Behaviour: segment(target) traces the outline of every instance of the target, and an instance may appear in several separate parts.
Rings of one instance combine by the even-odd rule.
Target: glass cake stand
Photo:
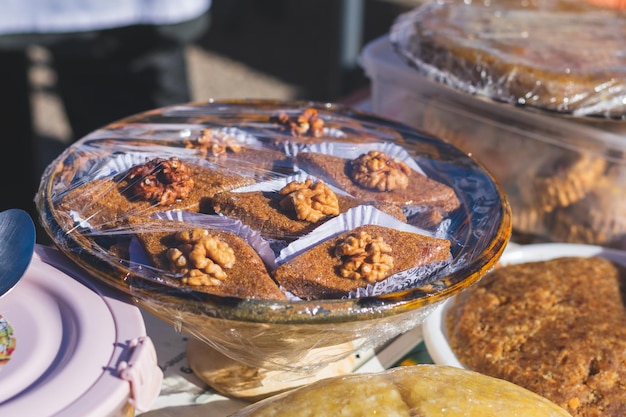
[[[250,396],[250,387],[262,387],[269,373],[283,385],[299,385],[359,352],[374,348],[419,325],[440,303],[478,281],[499,259],[512,234],[509,202],[490,174],[471,157],[444,141],[377,115],[336,104],[263,100],[225,100],[177,105],[134,115],[99,129],[71,145],[48,166],[42,178],[36,201],[42,225],[59,249],[97,280],[130,294],[138,305],[180,330],[194,335],[210,353],[224,358],[224,367],[211,370],[210,383],[230,396]],[[444,265],[390,287],[376,288],[342,297],[310,300],[292,296],[279,300],[218,295],[181,284],[171,272],[160,270],[134,254],[133,241],[142,221],[166,213],[182,226],[187,218],[199,223],[198,217],[216,215],[194,205],[173,210],[148,204],[141,211],[121,212],[95,223],[94,205],[107,203],[121,177],[132,167],[154,158],[175,158],[200,164],[225,175],[235,174],[254,178],[253,183],[280,180],[296,173],[295,156],[302,151],[333,152],[348,155],[378,148],[393,149],[414,170],[453,189],[459,204],[428,227],[418,220],[430,209],[426,206],[402,206],[408,223],[417,218],[421,232],[449,240],[451,257]],[[256,157],[269,156],[279,162],[268,168],[233,154],[226,157],[211,155],[198,143],[207,132],[212,136],[236,140],[241,149],[255,150]],[[86,186],[90,194],[81,205],[66,204],[66,196]],[[248,371],[233,378],[230,366],[233,362]],[[349,367],[337,366],[336,373],[349,372]],[[272,390],[260,388],[262,395]],[[275,255],[285,248],[279,245]]]

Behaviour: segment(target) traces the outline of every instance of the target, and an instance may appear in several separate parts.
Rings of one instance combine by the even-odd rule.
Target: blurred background
[[[369,81],[358,63],[358,56],[362,47],[370,41],[388,32],[393,20],[401,13],[417,6],[419,0],[327,0],[305,1],[275,0],[213,0],[210,14],[211,22],[206,34],[187,48],[188,70],[192,87],[193,101],[205,101],[211,98],[248,98],[301,99],[353,103],[366,98]],[[32,100],[35,111],[36,132],[42,144],[40,158],[41,170],[69,144],[71,134],[61,103],[55,93],[55,75],[48,65],[49,57],[45,48],[35,47],[29,51],[34,62],[31,77],[34,87]]]

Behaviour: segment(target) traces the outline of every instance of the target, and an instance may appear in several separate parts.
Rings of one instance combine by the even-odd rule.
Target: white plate
[[[36,245],[35,252],[23,278],[10,292],[0,299],[0,314],[11,326],[16,344],[13,352],[6,364],[0,367],[0,416],[91,416],[96,417],[112,415],[133,401],[131,383],[120,377],[120,362],[129,363],[135,340],[147,337],[141,311],[125,296],[94,284],[70,261],[52,248]],[[155,353],[153,362],[148,361],[147,369],[159,372]],[[151,399],[156,395],[149,393]]]
[[[563,243],[546,243],[544,244],[522,245],[509,247],[505,250],[500,260],[501,265],[548,260],[566,256],[578,256],[582,257],[601,256],[626,266],[626,251],[603,248],[599,246]],[[452,366],[464,368],[449,346],[443,318],[447,309],[454,297],[451,297],[436,308],[434,312],[429,315],[422,326],[424,342],[431,358],[435,364]]]

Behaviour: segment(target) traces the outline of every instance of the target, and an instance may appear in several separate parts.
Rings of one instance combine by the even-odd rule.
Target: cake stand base
[[[314,372],[283,370],[270,370],[248,366],[224,355],[199,339],[189,338],[187,345],[187,360],[195,375],[219,393],[225,396],[254,402],[281,392],[317,381],[324,378],[352,373],[355,367],[356,357],[352,354],[341,360],[332,363]],[[346,353],[354,350],[351,343],[339,346],[333,346],[325,349],[333,349],[333,354],[338,353],[343,349]],[[306,361],[310,364],[312,357],[307,355]],[[319,355],[321,352],[311,352],[311,355]],[[296,363],[293,368],[298,368]]]

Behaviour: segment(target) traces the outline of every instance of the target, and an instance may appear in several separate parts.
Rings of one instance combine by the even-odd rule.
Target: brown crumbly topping
[[[232,268],[235,262],[235,256],[234,251],[229,245],[207,231],[203,229],[194,229],[190,231],[184,231],[176,233],[176,239],[179,243],[177,247],[172,247],[167,250],[167,256],[172,271],[183,274],[181,284],[194,286],[207,285],[220,285],[221,281],[227,278],[226,270]]]
[[[392,159],[384,153],[380,151],[371,151],[366,154],[361,155],[351,162],[352,176],[354,182],[366,188],[373,189],[380,191],[389,191],[407,188],[409,180],[410,168],[404,162]]]
[[[311,179],[306,179],[305,182],[292,181],[280,190],[279,194],[286,196],[280,201],[280,205],[283,210],[294,210],[298,219],[314,223],[327,216],[335,216],[340,214],[339,203],[336,194],[325,184],[319,181],[314,183]]]
[[[175,156],[167,160],[156,158],[143,164],[131,168],[127,176],[129,184],[129,191],[133,198],[154,202],[164,206],[186,198],[190,193],[194,186],[194,182],[190,175],[190,171],[188,167]]]
[[[539,394],[562,406],[575,417],[614,417],[626,415],[626,309],[623,299],[626,270],[624,266],[600,257],[569,257],[510,265],[495,269],[474,286],[460,293],[446,312],[445,319],[450,345],[458,359],[471,370],[507,380]]]
[[[320,118],[317,110],[313,108],[306,108],[294,121],[286,112],[281,112],[278,117],[279,123],[289,128],[292,135],[297,137],[304,136],[320,137],[323,133],[324,124],[324,120]]]
[[[227,153],[239,153],[242,149],[242,145],[234,137],[223,132],[216,132],[212,129],[207,128],[202,131],[201,135],[194,139],[185,140],[184,143],[186,148],[195,148],[200,150],[204,156],[208,155],[215,156],[225,155]]]
[[[335,255],[343,259],[343,263],[340,268],[340,273],[342,277],[356,280],[364,280],[370,283],[374,283],[384,279],[388,276],[389,271],[393,268],[393,257],[391,256],[392,248],[380,237],[375,238],[365,231],[362,231],[356,234],[351,234],[344,239],[338,242],[335,248]]]

